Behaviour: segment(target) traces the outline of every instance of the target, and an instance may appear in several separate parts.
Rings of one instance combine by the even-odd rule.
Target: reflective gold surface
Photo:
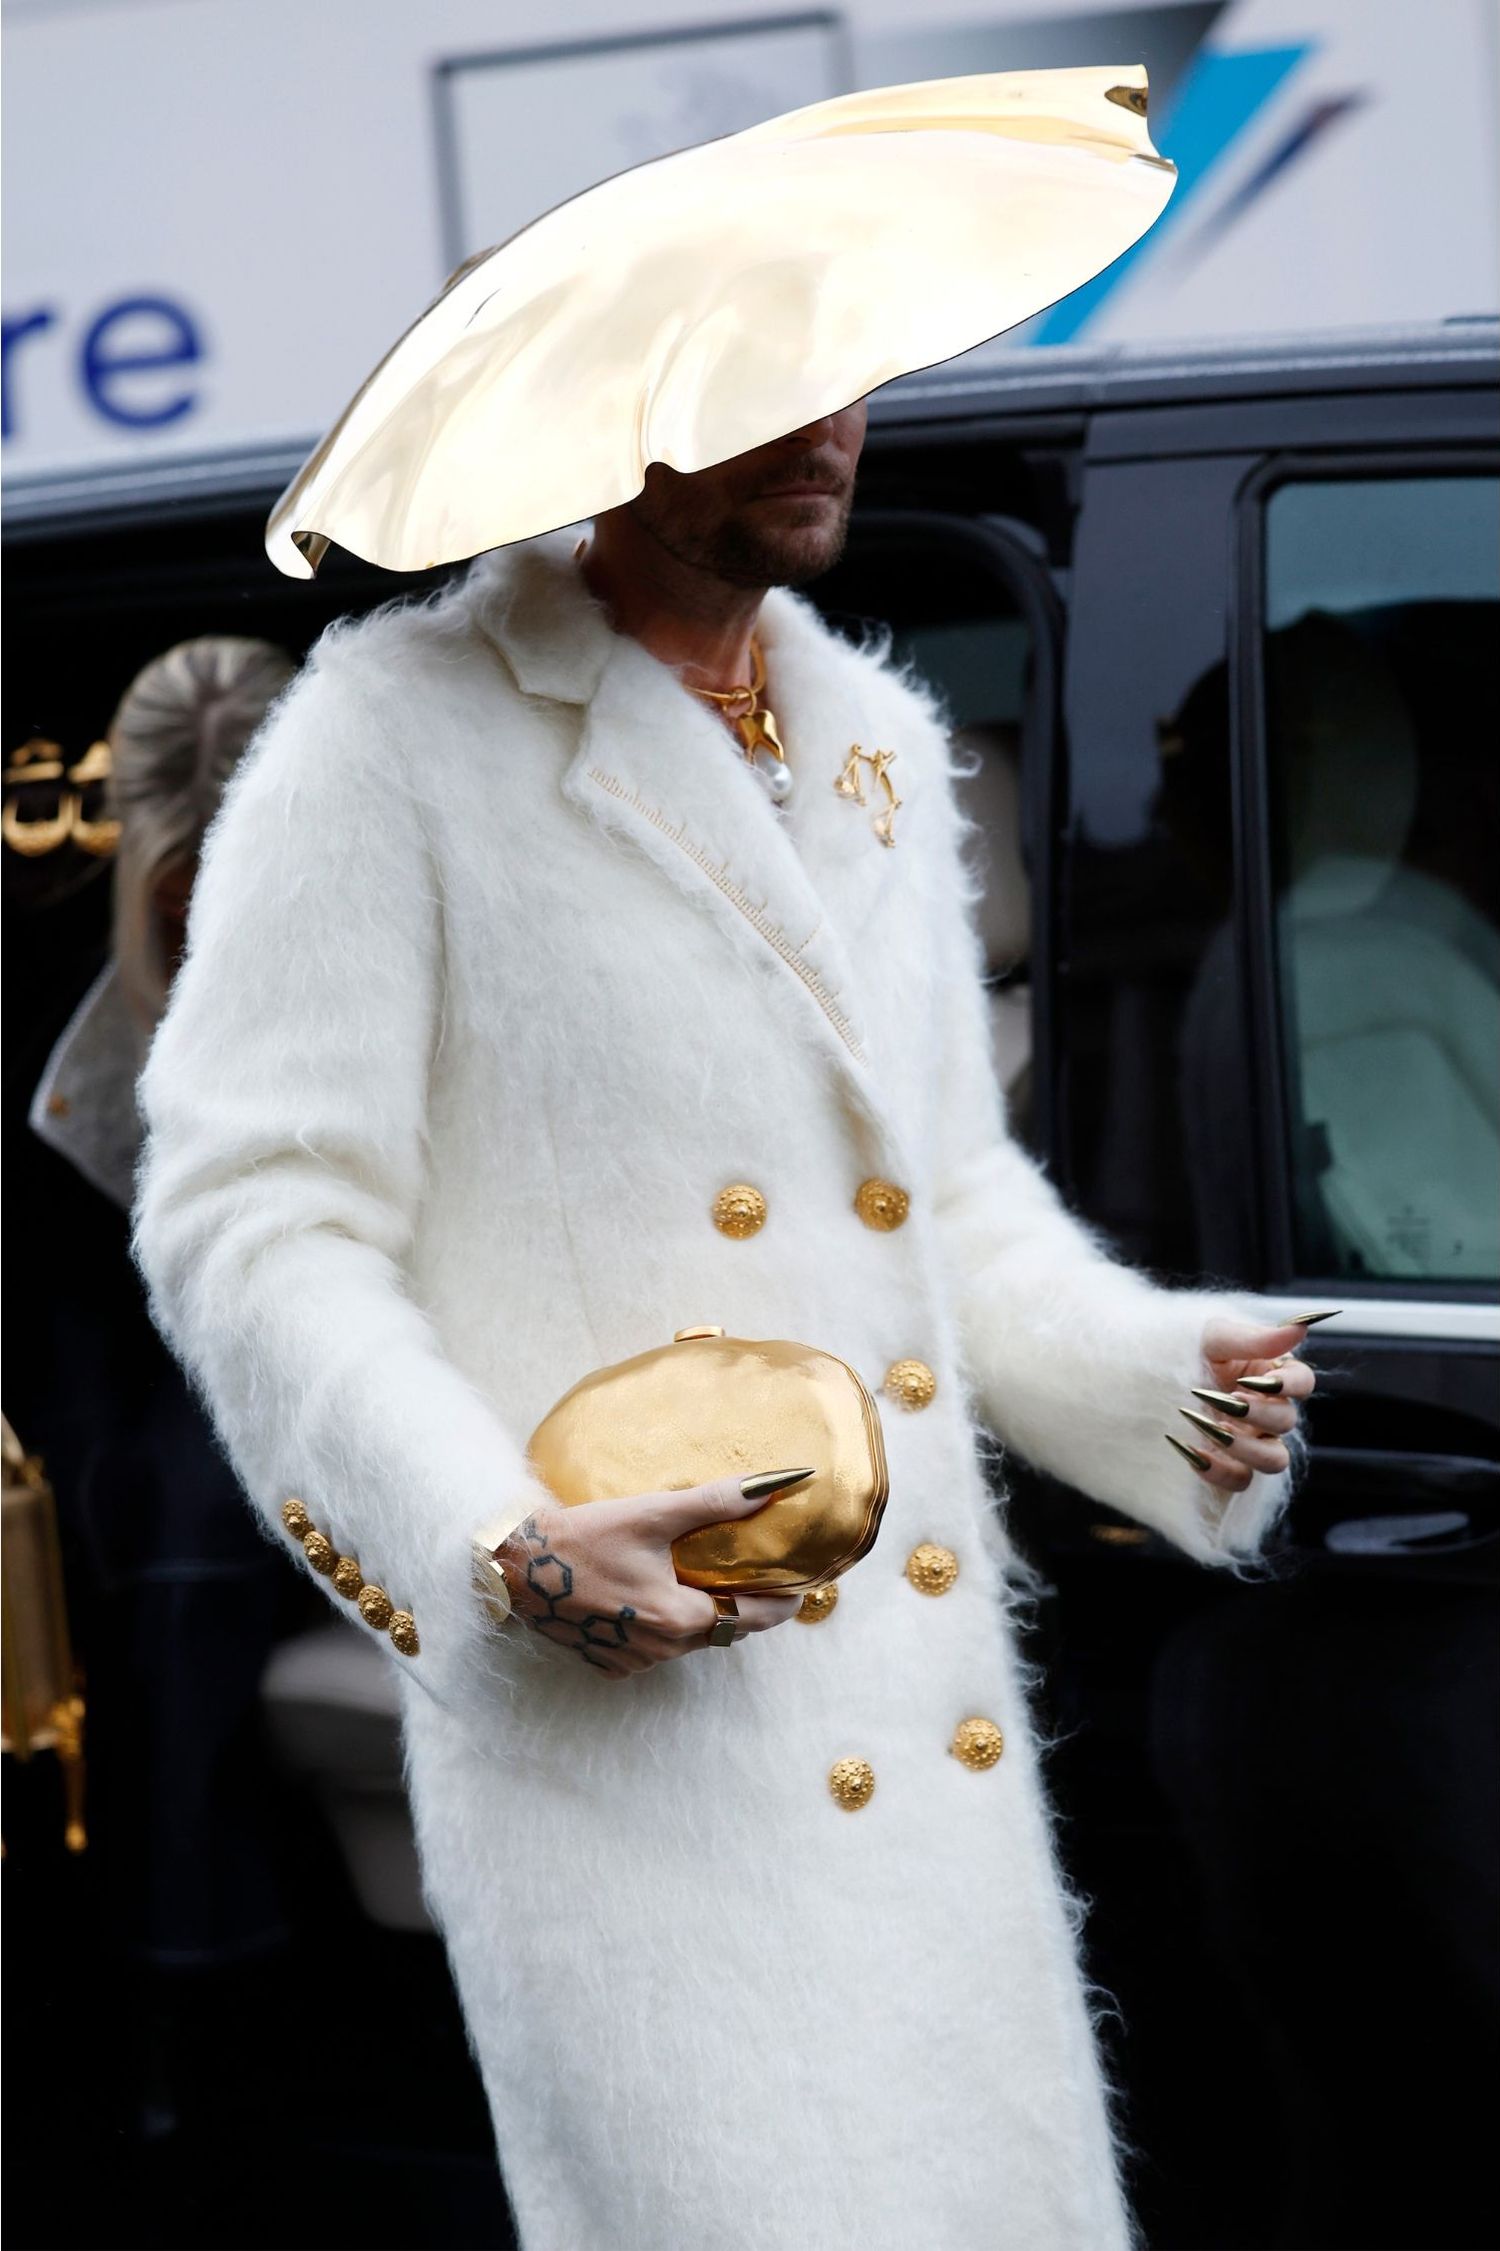
[[[389,1625],[394,1614],[394,1605],[384,1589],[374,1584],[365,1584],[358,1598],[357,1606],[362,1618],[374,1631],[383,1631]]]
[[[950,1746],[951,1754],[972,1771],[984,1771],[994,1766],[1003,1754],[1004,1740],[1000,1727],[988,1718],[976,1716],[964,1719],[957,1728]]]
[[[911,1552],[905,1567],[905,1574],[912,1587],[924,1595],[936,1597],[946,1594],[956,1582],[960,1569],[958,1558],[951,1549],[939,1544],[923,1542]]]
[[[862,1182],[856,1192],[854,1203],[856,1212],[865,1225],[878,1232],[891,1232],[903,1225],[909,1213],[910,1199],[906,1191],[895,1184],[879,1178],[871,1178]]]
[[[388,1624],[389,1638],[399,1653],[411,1659],[420,1655],[420,1643],[414,1619],[411,1613],[403,1610],[393,1612]]]
[[[718,1194],[712,1207],[713,1222],[719,1231],[732,1239],[747,1239],[759,1231],[767,1216],[767,1204],[764,1195],[750,1183],[737,1183],[729,1185]]]
[[[338,1560],[338,1552],[324,1534],[313,1529],[303,1536],[302,1543],[307,1560],[313,1570],[322,1575],[331,1575]]]
[[[1175,170],[1154,153],[1145,122],[1146,74],[1133,66],[958,77],[849,94],[629,170],[552,209],[498,248],[470,259],[383,360],[283,495],[266,527],[269,556],[288,575],[310,577],[330,541],[394,571],[420,570],[591,516],[634,497],[652,460],[689,472],[744,452],[853,402],[886,382],[964,351],[1044,309],[1117,259],[1156,220],[1172,191]]]
[[[932,1369],[918,1359],[904,1359],[893,1364],[887,1371],[883,1384],[886,1394],[906,1411],[915,1412],[925,1409],[936,1395],[937,1379]]]
[[[744,1518],[704,1527],[674,1542],[674,1559],[680,1580],[716,1593],[805,1590],[840,1574],[870,1548],[889,1493],[884,1445],[876,1404],[855,1371],[831,1355],[788,1341],[742,1339],[705,1333],[592,1373],[561,1399],[533,1433],[528,1450],[538,1477],[566,1505],[697,1486],[730,1475],[741,1478],[783,1464],[813,1464],[815,1475]]]
[[[839,1598],[839,1588],[835,1582],[810,1589],[804,1596],[796,1616],[800,1622],[812,1624],[825,1622],[837,1605]]]
[[[874,1793],[875,1783],[874,1771],[869,1762],[858,1758],[845,1758],[836,1762],[829,1772],[828,1783],[830,1791],[836,1802],[846,1810],[858,1810],[867,1804]]]

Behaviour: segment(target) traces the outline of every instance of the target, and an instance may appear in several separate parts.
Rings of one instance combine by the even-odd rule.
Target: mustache
[[[841,494],[848,488],[848,476],[834,469],[825,455],[809,454],[787,462],[768,475],[757,491],[758,497],[796,487],[807,486],[828,494]]]

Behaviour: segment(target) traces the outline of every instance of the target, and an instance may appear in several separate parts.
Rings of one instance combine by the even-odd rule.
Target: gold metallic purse
[[[796,1342],[731,1338],[717,1327],[680,1330],[672,1344],[590,1374],[559,1400],[533,1433],[527,1449],[536,1474],[564,1505],[673,1490],[784,1466],[812,1465],[815,1475],[746,1518],[703,1527],[674,1541],[673,1553],[678,1580],[719,1595],[802,1591],[836,1578],[868,1551],[876,1537],[890,1487],[877,1403],[857,1373],[839,1358]]]

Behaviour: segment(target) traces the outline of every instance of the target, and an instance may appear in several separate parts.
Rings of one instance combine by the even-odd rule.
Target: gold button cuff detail
[[[918,1359],[904,1359],[893,1364],[888,1370],[884,1379],[884,1391],[903,1409],[914,1412],[927,1408],[936,1394],[937,1380],[931,1368]]]
[[[395,1614],[395,1607],[386,1591],[376,1584],[367,1584],[360,1593],[357,1605],[361,1616],[372,1629],[382,1632],[389,1626]]]
[[[875,1778],[873,1769],[867,1761],[859,1758],[845,1758],[836,1762],[829,1772],[828,1787],[836,1803],[845,1810],[858,1810],[867,1804],[874,1793]]]
[[[338,1560],[338,1551],[323,1533],[313,1530],[303,1535],[302,1544],[307,1560],[313,1570],[321,1575],[327,1576],[332,1573]]]
[[[283,1504],[280,1513],[283,1526],[293,1538],[300,1541],[313,1528],[302,1500],[290,1496]]]
[[[764,1195],[749,1183],[735,1183],[723,1189],[715,1199],[712,1209],[713,1224],[725,1235],[736,1240],[748,1239],[759,1231],[767,1218],[767,1204]]]
[[[956,1582],[960,1571],[959,1561],[953,1551],[942,1545],[924,1542],[911,1552],[905,1567],[905,1575],[914,1589],[923,1595],[935,1597],[946,1594]]]
[[[409,1611],[395,1610],[390,1617],[388,1625],[389,1637],[398,1652],[404,1656],[414,1658],[420,1654],[420,1644],[413,1616]]]
[[[821,1623],[829,1617],[839,1600],[839,1588],[834,1582],[808,1590],[796,1615],[799,1622],[812,1623]]]
[[[348,1556],[340,1556],[332,1573],[332,1584],[338,1594],[351,1602],[357,1598],[364,1584],[360,1567],[356,1559]]]
[[[1000,1760],[1004,1747],[1004,1739],[1000,1727],[990,1719],[971,1716],[960,1723],[949,1746],[951,1754],[972,1771],[982,1771],[994,1766]]]
[[[870,1178],[861,1183],[855,1194],[854,1207],[862,1222],[875,1231],[890,1232],[900,1227],[908,1216],[910,1201],[908,1193],[894,1183],[879,1178]]]

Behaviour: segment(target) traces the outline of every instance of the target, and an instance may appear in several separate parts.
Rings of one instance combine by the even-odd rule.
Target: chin
[[[762,531],[727,542],[720,564],[721,572],[734,583],[764,587],[799,588],[821,577],[840,559],[845,543],[847,520],[841,517],[836,523],[802,526],[769,537]]]

